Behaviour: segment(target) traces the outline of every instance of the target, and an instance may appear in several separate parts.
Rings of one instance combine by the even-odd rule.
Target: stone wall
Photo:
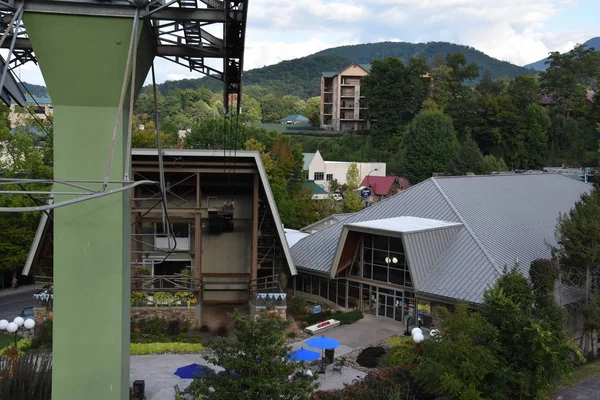
[[[34,310],[34,316],[35,324],[38,325],[50,319],[53,319],[53,311],[52,309],[48,309],[44,307],[35,307]]]
[[[195,306],[190,309],[186,307],[133,307],[131,310],[131,320],[133,324],[140,320],[149,320],[155,318],[162,318],[168,321],[173,320],[188,321],[191,328],[197,328],[200,322],[197,317]]]

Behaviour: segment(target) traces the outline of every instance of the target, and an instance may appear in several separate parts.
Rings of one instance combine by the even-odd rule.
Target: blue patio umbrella
[[[335,339],[324,336],[319,337],[315,337],[310,339],[305,342],[307,346],[324,350],[325,349],[337,348],[342,344]]]
[[[189,365],[178,368],[174,373],[174,374],[183,379],[193,379],[197,377],[202,377],[207,375],[215,371],[212,369],[204,365],[194,363]]]
[[[320,358],[322,356],[317,352],[313,351],[304,349],[305,348],[299,348],[301,349],[289,353],[288,357],[290,360],[298,362],[303,361],[312,361]]]

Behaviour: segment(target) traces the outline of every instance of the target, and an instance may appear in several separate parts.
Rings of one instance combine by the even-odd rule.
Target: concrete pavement
[[[600,400],[600,374],[598,374],[593,376],[571,388],[565,389],[555,394],[552,398],[555,400]]]
[[[183,355],[168,354],[162,355],[131,356],[130,369],[130,387],[135,380],[145,380],[145,393],[148,400],[174,400],[174,386],[177,384],[182,392],[193,381],[190,379],[182,379],[173,374],[177,368],[194,363],[208,366],[217,371],[223,370],[223,368],[206,363],[200,354],[191,354]],[[344,388],[344,383],[350,383],[355,379],[364,377],[365,373],[353,369],[344,367],[341,372],[333,372],[332,366],[328,366],[325,374],[319,377],[319,389],[327,390]]]
[[[16,289],[9,289],[0,290],[0,319],[6,319],[12,321],[15,317],[19,315],[23,308],[32,307],[34,304],[33,294],[40,290],[44,286],[41,284],[35,284],[33,285],[21,286]]]

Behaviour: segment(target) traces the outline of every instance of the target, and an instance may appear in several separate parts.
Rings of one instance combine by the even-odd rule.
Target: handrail
[[[153,292],[177,292],[188,291],[197,293],[201,291],[202,281],[187,275],[179,274],[170,275],[136,276],[131,278],[131,291],[150,293]]]

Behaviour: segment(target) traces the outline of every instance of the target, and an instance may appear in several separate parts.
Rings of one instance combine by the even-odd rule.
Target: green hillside
[[[324,50],[312,55],[244,72],[244,85],[259,85],[270,92],[281,95],[287,94],[294,95],[304,98],[315,96],[319,94],[321,72],[340,70],[353,62],[368,63],[375,59],[395,56],[405,61],[412,56],[424,57],[431,63],[438,54],[443,56],[447,53],[463,52],[469,63],[474,62],[479,66],[481,73],[486,69],[490,70],[493,78],[504,77],[511,77],[534,74],[534,71],[495,59],[471,47],[444,42],[417,43],[391,42],[382,42],[358,45],[344,46]],[[205,77],[197,79],[190,79],[179,81],[169,81],[160,85],[161,93],[166,94],[175,89],[190,89],[202,86],[207,87],[214,91],[221,90],[221,83],[213,78]]]

